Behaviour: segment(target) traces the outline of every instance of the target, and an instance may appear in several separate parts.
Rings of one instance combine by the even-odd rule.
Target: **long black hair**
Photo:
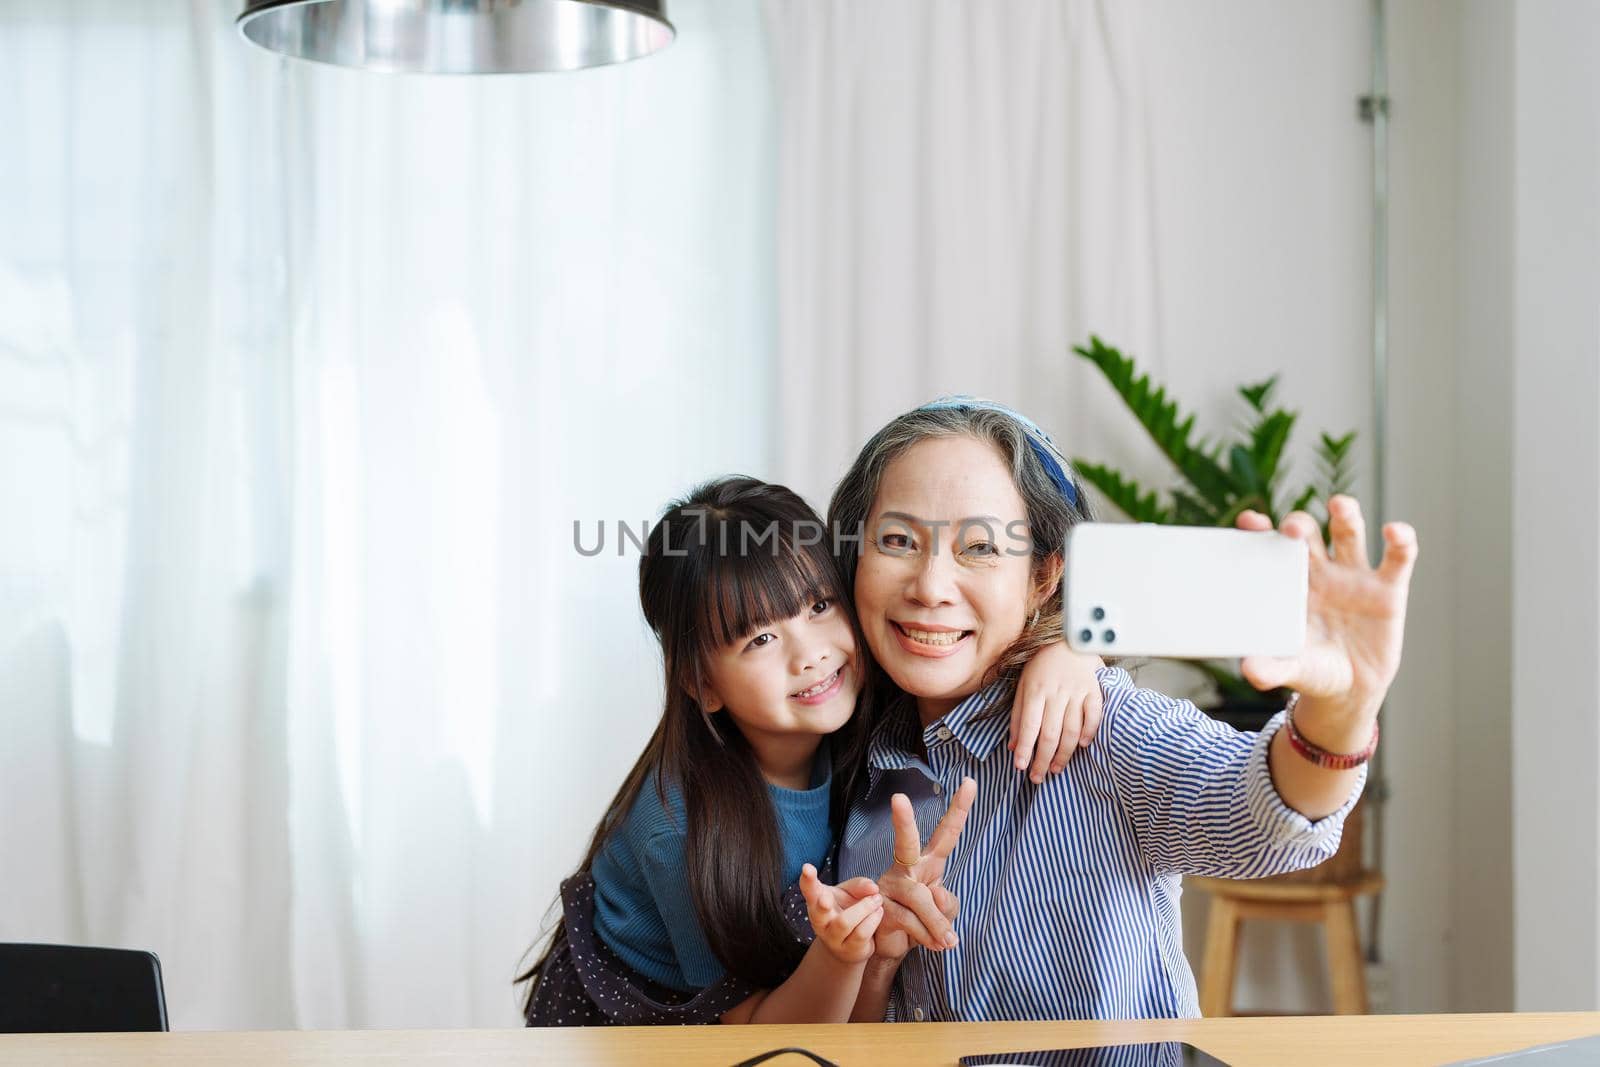
[[[669,785],[681,788],[686,808],[688,890],[708,946],[730,974],[767,989],[783,983],[796,967],[806,947],[793,937],[783,916],[783,848],[769,791],[749,744],[729,715],[714,723],[701,704],[707,666],[717,650],[760,627],[797,615],[819,600],[833,600],[850,618],[860,666],[867,655],[849,594],[818,515],[787,487],[732,475],[705,483],[668,507],[647,538],[639,573],[641,607],[663,651],[665,702],[661,721],[597,826],[579,870],[587,872],[651,778],[665,807]],[[837,838],[862,764],[868,728],[861,710],[871,705],[863,691],[851,719],[833,735],[832,828]],[[565,937],[565,921],[558,922],[541,957],[516,980],[531,980],[525,1004],[530,1012],[543,972]]]

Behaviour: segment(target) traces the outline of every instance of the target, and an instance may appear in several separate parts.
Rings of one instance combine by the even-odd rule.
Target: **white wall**
[[[1513,1005],[1511,799],[1511,674],[1512,578],[1511,571],[1512,359],[1512,153],[1512,7],[1501,0],[1474,0],[1460,9],[1455,278],[1457,290],[1455,454],[1458,459],[1456,486],[1455,657],[1453,833],[1451,1008],[1461,1011],[1507,1010]]]
[[[1389,3],[1391,125],[1390,370],[1389,518],[1404,518],[1416,525],[1422,547],[1409,605],[1404,665],[1391,694],[1385,724],[1385,769],[1391,788],[1382,863],[1390,885],[1382,900],[1381,949],[1392,994],[1386,1009],[1403,1013],[1452,1010],[1453,947],[1462,939],[1453,925],[1452,900],[1464,877],[1454,848],[1456,763],[1453,752],[1460,694],[1455,653],[1456,620],[1481,610],[1461,597],[1456,582],[1458,456],[1451,431],[1455,418],[1455,259],[1458,6],[1448,0],[1405,0]],[[1504,793],[1484,801],[1506,808]]]
[[[1600,474],[1600,194],[1600,80],[1594,58],[1600,51],[1600,8],[1586,0],[1543,0],[1516,5],[1513,20],[1513,174],[1512,213],[1514,292],[1512,341],[1513,445],[1513,669],[1516,991],[1517,1009],[1596,1009],[1600,1000],[1600,723],[1596,716],[1597,652],[1600,648],[1600,546],[1596,546]]]

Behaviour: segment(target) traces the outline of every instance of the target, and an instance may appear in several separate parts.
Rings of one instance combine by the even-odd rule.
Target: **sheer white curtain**
[[[0,8],[0,934],[0,938],[150,947],[161,955],[177,1028],[507,1025],[519,1020],[509,979],[596,819],[659,712],[659,670],[634,597],[636,554],[617,555],[617,520],[637,525],[697,479],[734,469],[767,475],[774,450],[771,97],[760,12],[753,2],[676,0],[677,43],[649,61],[567,75],[440,79],[374,76],[285,62],[240,43],[226,2],[79,1]],[[604,518],[607,551],[590,559],[574,549],[574,520],[591,546]]]
[[[1094,332],[1138,355],[1145,369],[1162,369],[1144,76],[1128,5],[1097,0],[877,0],[765,0],[778,87],[780,391],[784,397],[780,470],[784,480],[823,501],[861,443],[889,417],[943,392],[973,392],[1015,405],[1055,433],[1066,447],[1093,440],[1097,457],[1134,471],[1149,464],[1137,427],[1091,388],[1096,371],[1069,350]]]

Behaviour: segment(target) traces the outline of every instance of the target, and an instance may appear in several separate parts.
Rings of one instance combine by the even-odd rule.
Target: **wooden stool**
[[[1354,879],[1330,883],[1288,882],[1272,879],[1241,881],[1201,877],[1185,878],[1185,885],[1212,895],[1200,992],[1200,1010],[1205,1017],[1231,1016],[1240,921],[1250,918],[1323,924],[1325,933],[1335,1014],[1365,1014],[1368,1010],[1363,964],[1353,902],[1356,897],[1377,892],[1384,886],[1382,875],[1366,871]]]

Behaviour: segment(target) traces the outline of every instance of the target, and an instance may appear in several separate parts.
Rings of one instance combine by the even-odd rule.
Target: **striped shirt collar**
[[[883,722],[869,743],[867,761],[871,771],[900,770],[923,764],[917,753],[945,739],[940,730],[945,730],[977,760],[983,762],[1010,727],[1009,716],[998,714],[984,716],[983,712],[1003,698],[1007,688],[1004,680],[999,680],[967,697],[943,717],[920,730],[922,745],[917,744],[919,722],[913,698],[902,692],[890,705]]]

